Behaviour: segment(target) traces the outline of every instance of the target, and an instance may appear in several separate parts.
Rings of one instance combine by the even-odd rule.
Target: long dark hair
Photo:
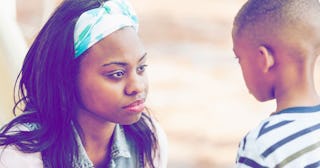
[[[78,148],[74,130],[71,122],[77,124],[75,118],[75,108],[78,102],[76,84],[80,59],[74,59],[74,46],[73,33],[76,22],[81,14],[86,11],[100,6],[99,1],[85,0],[64,0],[48,20],[35,39],[26,56],[21,70],[18,77],[15,88],[18,89],[17,101],[13,110],[15,115],[21,109],[23,113],[15,118],[1,129],[0,138],[0,146],[13,145],[17,147],[20,151],[28,153],[41,152],[43,162],[45,167],[54,168],[68,168],[72,167],[73,160],[78,157]],[[125,133],[129,136],[133,138],[138,150],[142,155],[144,161],[144,165],[153,168],[155,167],[153,160],[158,150],[158,145],[153,122],[147,114],[145,112],[137,123],[131,125],[123,126]],[[21,125],[30,125],[30,123],[36,128],[26,131],[18,131],[13,134],[8,132],[14,127]]]

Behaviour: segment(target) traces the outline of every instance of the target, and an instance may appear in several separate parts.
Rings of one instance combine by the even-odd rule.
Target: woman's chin
[[[140,120],[142,113],[138,113],[140,114],[137,114],[133,116],[131,116],[127,118],[126,119],[119,122],[119,124],[124,125],[131,125],[136,123]]]

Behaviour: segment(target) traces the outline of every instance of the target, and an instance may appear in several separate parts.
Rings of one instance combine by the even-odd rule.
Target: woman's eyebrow
[[[106,63],[102,65],[104,67],[112,65],[116,65],[123,66],[124,67],[128,65],[129,64],[125,62],[115,61],[111,61],[113,62]],[[144,53],[142,57],[138,60],[138,63],[145,59],[147,54],[148,53]]]
[[[128,63],[115,61],[112,61],[112,62],[101,65],[104,67],[112,65],[126,66],[128,65]]]

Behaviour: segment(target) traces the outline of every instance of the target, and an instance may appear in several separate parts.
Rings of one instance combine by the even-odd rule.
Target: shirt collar
[[[130,146],[129,142],[130,142],[126,137],[123,128],[118,124],[116,124],[115,129],[113,135],[113,143],[111,149],[111,158],[115,158],[122,157],[129,158],[131,157],[130,150]]]
[[[113,134],[112,144],[111,149],[111,164],[115,164],[115,160],[118,158],[122,157],[127,158],[131,158],[130,150],[130,146],[129,142],[130,142],[125,135],[123,128],[118,124],[116,124]],[[75,162],[73,166],[81,168],[84,167],[88,168],[90,167],[94,167],[94,165],[90,159],[89,158],[85,150],[80,137],[76,129],[74,127],[77,143],[78,143],[79,157]]]
[[[307,106],[293,107],[284,109],[276,113],[275,113],[271,115],[276,115],[288,113],[316,113],[320,112],[320,103],[319,105],[311,106]]]

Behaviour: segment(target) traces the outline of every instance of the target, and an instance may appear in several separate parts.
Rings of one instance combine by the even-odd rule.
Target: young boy
[[[237,167],[303,167],[308,168],[320,166],[320,99],[316,92],[313,79],[313,72],[316,59],[320,52],[320,7],[319,0],[249,0],[241,9],[235,18],[233,30],[232,34],[235,54],[239,61],[247,87],[252,94],[260,101],[264,101],[276,99],[277,106],[275,111],[257,127],[249,132],[243,139],[239,147],[237,161]]]

